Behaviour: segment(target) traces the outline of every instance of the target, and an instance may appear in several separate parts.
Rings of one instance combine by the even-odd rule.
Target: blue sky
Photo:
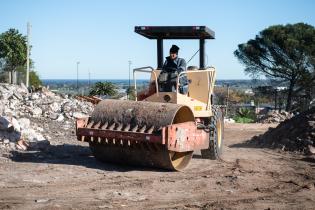
[[[139,0],[127,1],[117,0],[113,1],[99,0],[31,0],[27,1],[19,0],[0,0],[0,32],[4,32],[10,28],[17,28],[21,33],[26,34],[26,24],[28,20],[32,23],[31,42],[33,46],[31,58],[35,61],[35,67],[41,78],[46,79],[76,79],[76,61],[80,61],[79,70],[79,79],[87,79],[90,70],[92,79],[128,79],[128,60],[132,60],[132,67],[138,67],[150,65],[156,68],[156,42],[134,33],[134,26],[139,25],[205,25],[216,32],[216,39],[207,41],[206,51],[207,57],[207,65],[217,67],[217,79],[240,79],[247,78],[243,72],[244,68],[232,54],[238,45],[254,37],[258,32],[271,25],[304,22],[315,26],[315,1],[309,0],[266,0],[262,1],[246,0],[223,0],[219,1],[207,0],[186,0],[159,1]],[[198,41],[185,41],[171,40],[164,43],[164,55],[168,53],[169,47],[174,43],[180,47],[180,56],[188,60],[198,48]],[[188,64],[191,65],[198,65],[198,56]]]

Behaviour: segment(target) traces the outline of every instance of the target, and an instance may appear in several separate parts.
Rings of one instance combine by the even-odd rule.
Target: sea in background
[[[78,79],[80,80],[72,79],[43,79],[42,81],[45,86],[55,87],[70,86],[68,87],[75,86],[85,86],[89,85],[91,86],[97,82],[111,82],[118,86],[119,88],[126,89],[129,85],[129,80],[127,79],[90,79],[92,80],[84,79]],[[268,85],[268,80],[255,80],[245,79],[243,80],[240,79],[236,80],[216,80],[216,86],[224,86],[229,85],[230,87],[239,88],[248,88],[266,85]],[[149,81],[144,79],[138,79],[137,81],[137,85],[143,85],[148,84]],[[133,86],[133,80],[130,80],[130,85]]]
[[[44,85],[59,84],[59,85],[66,84],[74,84],[76,85],[78,80],[79,85],[80,84],[93,84],[97,82],[111,82],[117,85],[127,85],[129,84],[129,80],[127,79],[90,79],[92,80],[84,79],[78,79],[80,80],[72,79],[43,79],[40,81],[42,81]],[[139,79],[138,78],[137,83],[147,83],[148,81],[149,80]],[[133,80],[130,80],[131,85],[133,84]]]
[[[43,79],[42,81],[44,86],[48,87],[52,91],[64,94],[77,95],[77,94],[82,95],[89,95],[92,86],[97,82],[110,82],[114,83],[117,87],[118,92],[120,96],[126,95],[127,90],[129,86],[129,79],[90,79],[92,80],[84,79],[79,80],[73,79]],[[216,80],[215,86],[220,87],[229,87],[234,89],[243,91],[247,92],[252,90],[252,88],[259,86],[264,86],[269,84],[270,85],[268,80],[248,80]],[[149,85],[149,80],[141,79],[137,79],[137,89],[140,90],[144,89]],[[130,80],[130,86],[133,87],[133,80]]]
[[[89,92],[91,87],[97,82],[110,82],[116,85],[119,93],[124,94],[129,86],[129,80],[127,79],[90,79],[92,80],[84,79],[77,80],[75,79],[43,79],[41,80],[44,86],[49,87],[49,89],[55,92],[58,92],[68,94],[76,94],[87,95]],[[143,87],[149,83],[149,80],[138,79],[137,82],[137,87]],[[130,85],[133,86],[133,80],[130,80]]]

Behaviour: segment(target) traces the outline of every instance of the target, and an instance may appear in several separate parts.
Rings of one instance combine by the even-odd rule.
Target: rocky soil
[[[50,131],[48,124],[57,124],[59,128],[57,132],[60,133],[67,133],[73,127],[75,118],[87,116],[93,109],[93,105],[88,102],[80,101],[74,98],[70,98],[66,95],[58,95],[44,88],[41,91],[30,93],[25,86],[21,86],[4,84],[0,84],[0,150],[5,151],[18,150],[43,149],[49,145],[52,136],[56,135],[56,131]]]

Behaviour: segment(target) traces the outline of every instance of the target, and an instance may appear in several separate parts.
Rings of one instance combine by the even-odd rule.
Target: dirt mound
[[[259,136],[255,136],[250,143],[254,143],[263,146],[267,146],[273,148],[279,148],[283,150],[289,151],[293,151],[305,153],[314,153],[315,147],[315,106],[309,110],[305,112],[295,116],[290,119],[280,123],[276,128],[271,128],[265,133]]]
[[[289,119],[293,117],[293,114],[289,113],[290,112],[281,111],[281,112],[273,110],[274,111],[270,111],[265,114],[259,115],[258,118],[257,122],[262,123],[277,123],[282,122]]]

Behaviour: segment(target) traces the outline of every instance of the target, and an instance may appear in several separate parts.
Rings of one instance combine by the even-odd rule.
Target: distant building
[[[274,88],[278,91],[286,90],[288,88],[286,87],[281,86]]]
[[[254,95],[254,93],[252,89],[250,87],[249,89],[245,89],[244,92],[245,94],[250,95]]]
[[[120,96],[119,100],[128,100],[128,95],[125,95],[121,97]]]

